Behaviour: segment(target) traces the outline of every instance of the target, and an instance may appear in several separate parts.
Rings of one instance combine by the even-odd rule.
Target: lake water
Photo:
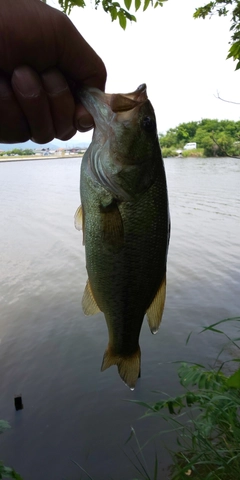
[[[76,480],[87,478],[71,460],[77,461],[95,480],[130,480],[138,476],[126,454],[133,459],[131,448],[137,447],[133,441],[124,446],[133,425],[141,445],[152,436],[168,426],[157,419],[139,419],[145,409],[128,400],[156,401],[161,397],[154,390],[175,394],[180,392],[174,361],[186,360],[207,364],[212,362],[219,350],[221,337],[213,334],[198,334],[202,326],[240,314],[240,160],[227,158],[217,159],[165,159],[168,182],[172,227],[168,266],[168,283],[166,307],[158,335],[152,336],[145,320],[140,339],[142,353],[142,375],[133,393],[124,385],[117,373],[116,366],[100,373],[102,357],[107,344],[107,329],[103,316],[84,317],[81,307],[81,299],[86,280],[84,252],[81,234],[73,228],[73,215],[79,204],[79,179],[80,159],[68,159],[5,163],[0,165],[1,188],[0,193],[1,262],[0,279],[0,418],[8,420],[13,429],[0,436],[0,458],[20,472],[25,480]],[[165,433],[145,448],[144,453],[151,473],[154,467],[155,449],[162,469],[161,480],[167,478],[166,468],[169,458],[162,443],[169,445],[175,440]],[[24,409],[16,412],[14,408],[15,394],[22,394]],[[194,332],[187,347],[185,341],[190,331]]]

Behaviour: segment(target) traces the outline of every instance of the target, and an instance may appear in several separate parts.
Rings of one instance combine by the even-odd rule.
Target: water
[[[22,474],[25,480],[76,480],[87,478],[71,460],[77,461],[95,480],[129,480],[138,476],[123,450],[132,458],[131,447],[135,447],[134,441],[124,447],[133,425],[141,444],[166,427],[165,423],[151,419],[138,419],[145,412],[142,407],[126,400],[157,401],[159,397],[153,390],[176,394],[180,392],[174,360],[187,360],[210,364],[218,352],[221,338],[213,334],[198,335],[200,327],[222,319],[240,314],[240,246],[240,161],[228,158],[220,159],[166,159],[165,163],[168,182],[172,223],[172,231],[169,255],[167,301],[162,323],[158,335],[151,335],[146,321],[144,322],[140,340],[142,352],[142,376],[133,393],[121,381],[114,366],[100,374],[102,356],[107,344],[107,327],[101,314],[86,318],[81,311],[81,299],[86,280],[84,252],[81,235],[73,226],[73,215],[79,204],[79,159],[68,159],[6,163],[0,165],[1,190],[0,195],[1,243],[0,298],[1,311],[0,324],[0,418],[10,421],[12,429],[0,437],[0,457]],[[169,458],[161,442],[172,443],[174,438],[165,434],[144,450],[149,469],[153,472],[155,447],[162,470],[167,466]],[[22,394],[24,410],[16,412],[14,408],[15,394]],[[196,332],[187,347],[184,343],[190,331]],[[165,469],[160,480],[168,477]]]

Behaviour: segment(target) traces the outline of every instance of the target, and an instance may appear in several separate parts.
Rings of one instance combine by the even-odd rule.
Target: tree
[[[165,149],[164,153],[172,152],[183,148],[186,143],[191,142],[197,142],[197,148],[203,150],[204,156],[209,157],[216,156],[239,156],[240,146],[240,121],[235,122],[230,120],[204,119],[198,122],[193,122],[183,123],[174,128],[168,130],[165,135],[161,134],[160,137],[160,145]]]
[[[208,15],[210,17],[213,15],[224,16],[231,15],[231,26],[230,30],[232,33],[230,44],[229,53],[227,58],[233,58],[234,61],[237,61],[236,70],[240,69],[240,0],[214,0],[216,1],[211,1],[204,6],[197,8],[194,14],[194,18],[201,18],[205,19]]]
[[[164,147],[169,148],[173,146],[175,147],[177,144],[177,133],[176,129],[169,129],[166,135],[160,134],[160,138],[161,146]]]
[[[231,19],[231,28],[230,26],[231,36],[228,58],[233,58],[234,61],[237,61],[236,70],[240,69],[240,0],[213,0],[202,7],[196,9],[193,15],[194,18],[203,18],[210,17],[214,15],[222,16],[226,16],[230,15]],[[118,20],[122,28],[125,29],[127,24],[127,20],[132,21],[136,21],[136,17],[130,13],[130,9],[133,7],[136,13],[142,6],[144,12],[150,5],[154,8],[160,6],[162,7],[167,0],[122,0],[122,4],[114,0],[94,0],[96,10],[100,5],[105,12],[110,14],[112,21],[119,19]],[[69,14],[74,6],[76,6],[84,8],[86,5],[85,0],[58,0],[58,1],[64,13]],[[48,0],[41,0],[45,2]]]

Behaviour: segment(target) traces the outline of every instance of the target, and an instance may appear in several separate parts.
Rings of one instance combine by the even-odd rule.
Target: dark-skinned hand
[[[102,61],[80,34],[69,19],[61,12],[43,3],[39,0],[1,0],[0,17],[0,143],[10,143],[23,142],[30,139],[38,143],[46,143],[55,138],[66,140],[70,139],[78,130],[82,132],[90,130],[93,126],[93,119],[77,99],[76,91],[83,86],[89,86],[104,89],[106,78],[106,70]]]

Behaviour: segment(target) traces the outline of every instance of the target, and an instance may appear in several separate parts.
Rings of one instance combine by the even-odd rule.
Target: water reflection
[[[168,284],[166,308],[158,335],[150,335],[146,321],[141,332],[142,376],[132,393],[120,380],[114,367],[101,374],[100,368],[107,341],[107,329],[103,316],[85,317],[81,309],[81,298],[86,280],[84,251],[80,233],[73,228],[73,215],[79,203],[79,159],[9,163],[1,164],[0,216],[1,220],[0,325],[0,374],[1,384],[0,417],[9,421],[13,428],[1,437],[1,458],[21,472],[25,480],[39,480],[43,478],[77,480],[81,473],[70,459],[75,460],[97,480],[105,480],[110,477],[119,480],[135,478],[136,473],[121,451],[133,425],[142,444],[166,425],[139,419],[143,412],[142,408],[125,400],[156,401],[155,390],[176,394],[178,387],[175,365],[168,363],[182,359],[210,363],[218,351],[220,339],[212,334],[194,335],[187,348],[184,343],[190,331],[199,331],[199,327],[227,317],[240,315],[240,267],[239,244],[240,164],[237,160],[229,159],[167,159],[165,163],[168,180],[172,225],[168,270]],[[19,393],[23,395],[24,411],[14,412],[13,396]],[[156,440],[161,467],[166,466],[168,459],[160,441]],[[154,464],[154,451],[150,446],[145,450],[149,465]]]

